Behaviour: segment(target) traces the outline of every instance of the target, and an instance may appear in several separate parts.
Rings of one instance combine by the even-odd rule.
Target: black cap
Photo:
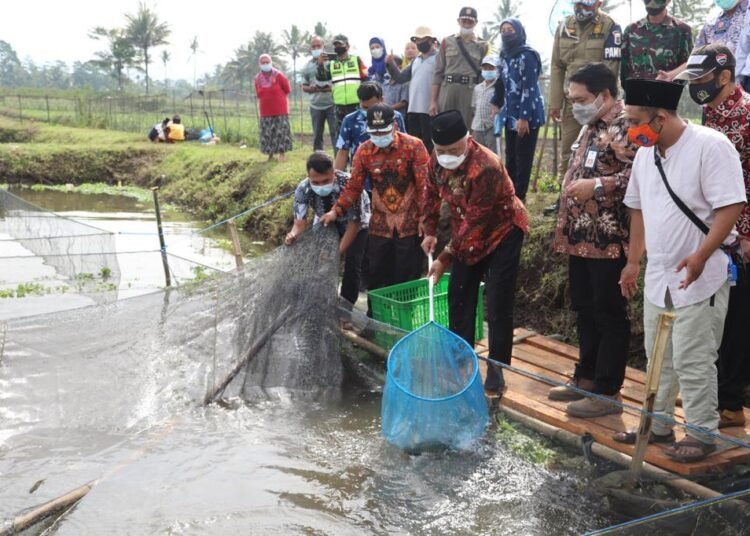
[[[631,79],[626,81],[624,85],[625,91],[625,104],[631,105],[665,109],[675,111],[678,107],[684,85],[678,83],[654,80]]]
[[[444,146],[453,144],[465,137],[468,132],[467,126],[461,114],[456,110],[450,110],[434,116],[431,120],[432,139],[435,144]]]
[[[690,81],[695,80],[717,70],[731,69],[733,72],[736,65],[736,60],[730,49],[723,45],[717,43],[713,43],[693,50],[688,60],[686,69],[676,76],[674,80],[685,80]]]
[[[367,110],[367,133],[373,133],[386,132],[391,129],[394,119],[394,110],[389,106],[385,104],[376,104]]]
[[[478,20],[477,10],[471,7],[464,7],[460,10],[458,18],[470,18],[476,20],[474,21]]]
[[[331,42],[334,44],[338,42],[345,44],[349,44],[349,41],[347,36],[343,34],[336,34]]]

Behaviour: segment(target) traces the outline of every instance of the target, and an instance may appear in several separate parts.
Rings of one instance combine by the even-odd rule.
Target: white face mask
[[[464,161],[466,157],[465,152],[463,155],[457,156],[447,154],[439,155],[437,157],[438,164],[444,168],[450,170],[454,170],[458,168]]]
[[[460,28],[460,34],[463,36],[469,36],[474,34],[474,29],[472,28],[466,28],[462,26]]]
[[[260,69],[264,72],[269,72],[272,70],[272,66],[270,63],[260,64]]]
[[[319,58],[322,52],[322,49],[312,49],[311,52],[313,58],[315,59]]]
[[[379,47],[375,48],[371,48],[371,56],[375,59],[379,59],[384,56],[383,55],[383,49]]]
[[[588,104],[573,103],[572,110],[573,115],[577,122],[584,126],[592,124],[595,120],[603,107],[603,100],[600,93],[594,101]]]

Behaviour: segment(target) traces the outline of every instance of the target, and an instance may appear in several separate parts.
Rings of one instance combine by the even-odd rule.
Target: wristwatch
[[[595,177],[594,197],[597,201],[602,200],[604,196],[604,189],[603,185],[601,181],[601,178],[597,177],[596,179]]]

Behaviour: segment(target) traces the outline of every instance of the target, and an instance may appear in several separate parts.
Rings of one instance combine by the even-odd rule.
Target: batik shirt
[[[321,216],[330,211],[349,181],[351,175],[336,169],[332,193],[324,197],[318,195],[313,191],[308,178],[302,180],[295,191],[293,211],[295,220],[306,220],[311,207],[314,215],[314,224],[318,221]],[[368,227],[371,214],[370,201],[368,195],[360,195],[359,202],[352,205],[349,211],[335,222],[341,235],[345,231],[346,225],[352,221],[359,222],[360,230]]]
[[[737,86],[734,93],[715,108],[705,106],[706,118],[705,125],[726,135],[729,140],[735,147],[740,155],[746,192],[750,200],[750,95]],[[736,226],[738,232],[744,239],[750,239],[750,204],[746,204]]]
[[[555,251],[584,258],[615,259],[627,253],[629,233],[629,218],[628,211],[623,202],[629,179],[633,160],[637,147],[630,142],[627,135],[629,123],[625,115],[623,102],[618,101],[613,108],[594,124],[584,127],[572,149],[573,153],[563,182],[554,245]],[[601,178],[605,196],[599,200],[592,198],[586,201],[577,201],[564,192],[570,184],[582,179],[592,179]]]
[[[538,128],[545,123],[544,100],[541,93],[538,81],[542,66],[538,54],[533,51],[527,50],[513,57],[500,56],[499,67],[505,90],[505,103],[498,103],[493,98],[493,104],[503,109],[504,126],[512,130],[517,130],[517,122],[521,119],[527,120],[531,129]]]
[[[369,140],[361,145],[354,156],[350,181],[340,196],[335,206],[336,213],[340,216],[346,213],[357,201],[363,190],[366,176],[372,178],[372,212],[369,228],[369,234],[384,238],[404,238],[418,236],[421,211],[420,201],[428,174],[429,156],[425,147],[420,139],[395,131],[393,143],[387,148],[378,148]]]
[[[686,62],[693,48],[692,30],[686,23],[667,15],[660,25],[651,23],[645,18],[633,23],[626,28],[623,37],[621,69],[621,80],[636,79],[655,79],[659,71],[670,71],[680,66]]]
[[[734,54],[742,31],[746,13],[750,4],[750,0],[743,0],[734,8],[734,12],[730,15],[723,11],[716,17],[705,24],[699,34],[695,44],[696,48],[715,43],[725,45]]]
[[[469,137],[466,160],[455,170],[449,170],[438,165],[434,154],[430,163],[430,174],[424,194],[424,227],[426,235],[435,237],[440,213],[441,200],[447,201],[451,214],[451,240],[446,248],[440,255],[439,260],[449,264],[451,256],[468,265],[474,265],[495,250],[515,226],[525,233],[529,233],[529,220],[523,203],[516,197],[513,184],[504,166],[496,155]]]

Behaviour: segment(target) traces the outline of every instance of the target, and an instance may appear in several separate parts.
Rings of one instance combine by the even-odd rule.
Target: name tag
[[[585,160],[584,165],[585,170],[593,170],[595,169],[599,151],[594,148],[589,148],[587,151]]]

